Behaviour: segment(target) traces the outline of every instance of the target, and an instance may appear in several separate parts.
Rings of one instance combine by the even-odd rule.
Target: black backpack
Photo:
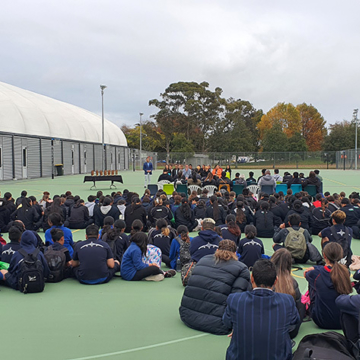
[[[342,335],[332,331],[323,333],[307,335],[300,342],[298,347],[293,356],[293,360],[355,360],[355,358],[352,354],[352,346],[348,340]]]
[[[62,281],[64,278],[64,271],[66,263],[66,258],[65,253],[68,249],[67,248],[63,248],[59,250],[54,250],[52,246],[49,246],[44,256],[48,264],[50,270],[50,274],[48,279],[46,281],[54,283]]]
[[[332,234],[334,237],[336,241],[343,249],[343,253],[345,260],[344,266],[345,264],[348,268],[349,267],[351,263],[352,252],[349,246],[349,231],[347,227],[345,227],[345,231],[342,235],[337,232],[335,226],[332,226],[330,229]]]
[[[20,263],[19,280],[19,290],[25,294],[28,293],[32,293],[43,292],[45,285],[45,281],[43,271],[43,267],[41,261],[37,257],[40,251],[41,250],[37,249],[31,254],[26,253],[24,249],[20,249],[19,252],[24,258]]]

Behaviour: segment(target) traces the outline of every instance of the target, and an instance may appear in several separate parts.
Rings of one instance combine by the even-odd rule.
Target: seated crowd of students
[[[24,258],[32,259],[46,281],[57,282],[72,275],[83,284],[99,284],[109,282],[120,270],[121,278],[128,281],[160,281],[181,271],[181,280],[185,288],[179,311],[181,319],[188,327],[215,334],[231,334],[232,338],[227,354],[227,359],[263,358],[270,351],[276,359],[291,359],[291,339],[297,335],[306,312],[318,326],[325,329],[343,329],[352,340],[358,336],[351,331],[359,316],[360,295],[348,296],[352,291],[348,267],[351,263],[351,238],[359,238],[360,218],[359,193],[341,194],[318,193],[314,199],[303,191],[293,194],[290,188],[286,195],[281,192],[270,195],[261,192],[257,198],[245,187],[242,194],[237,196],[234,192],[217,192],[209,198],[205,188],[200,196],[174,192],[170,198],[161,190],[152,198],[147,188],[142,196],[126,190],[105,196],[99,191],[96,196],[90,195],[86,203],[69,191],[63,195],[51,197],[47,191],[40,202],[25,192],[15,201],[9,192],[0,201],[0,232],[8,234],[9,241],[0,246],[1,262],[9,264],[8,270],[0,270],[1,283],[23,292],[31,292],[32,284],[24,280]],[[309,260],[316,265],[305,270],[304,275],[309,284],[308,301],[303,303],[297,282],[291,275],[291,268],[294,264],[305,263]],[[71,228],[86,228],[86,240],[74,243]],[[263,242],[260,238],[273,238],[274,253],[271,258],[265,254]],[[312,243],[312,235],[321,236],[322,255]],[[253,346],[260,339],[267,340],[271,333],[270,346],[259,347]],[[45,244],[41,239],[37,231],[42,228],[45,232]],[[189,232],[198,231],[198,235],[191,239]],[[166,272],[160,268],[162,262],[169,268]],[[360,270],[353,277],[360,280]],[[269,173],[264,171],[265,180]]]

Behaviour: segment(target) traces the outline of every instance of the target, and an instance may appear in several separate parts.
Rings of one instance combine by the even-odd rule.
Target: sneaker
[[[165,278],[175,277],[174,276],[176,275],[176,271],[172,269],[168,270],[168,271],[164,273]]]
[[[158,275],[154,275],[146,277],[145,280],[150,281],[160,281],[164,280],[164,274],[156,274]]]

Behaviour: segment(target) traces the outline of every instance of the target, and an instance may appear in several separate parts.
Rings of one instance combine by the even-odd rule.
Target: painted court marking
[[[168,345],[198,338],[210,335],[208,334],[199,334],[201,335],[197,335],[190,337],[183,338],[161,343],[131,349],[115,352],[103,354],[71,359],[69,360],[86,360],[103,358],[111,356],[120,355],[128,353],[150,349]]]

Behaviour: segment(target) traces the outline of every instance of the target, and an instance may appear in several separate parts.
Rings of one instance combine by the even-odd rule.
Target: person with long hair
[[[294,298],[299,314],[301,320],[305,317],[305,305],[301,301],[301,293],[297,282],[291,274],[292,260],[292,254],[286,249],[284,248],[277,251],[273,254],[271,258],[271,262],[274,263],[276,270],[278,279],[274,287],[274,290],[279,293],[288,294]],[[293,338],[297,336],[301,323],[301,322],[290,332],[290,337]]]
[[[260,203],[260,209],[255,213],[254,220],[254,225],[255,225],[257,229],[257,233],[259,237],[272,238],[274,234],[274,217],[273,213],[269,211],[269,203],[268,203],[264,201]]]
[[[171,243],[174,237],[173,233],[168,226],[166,219],[158,219],[156,222],[156,227],[153,231],[149,232],[148,239],[148,243],[153,245],[157,247],[161,250],[161,255],[162,261],[167,265],[165,266],[170,267],[170,258],[169,258]]]
[[[183,198],[181,202],[181,206],[176,210],[174,215],[175,221],[175,228],[177,228],[181,225],[185,225],[188,229],[191,233],[196,226],[197,226],[197,222],[195,219],[194,213],[189,204],[189,203],[188,199],[184,198]]]
[[[239,245],[237,251],[240,256],[239,260],[245,264],[248,268],[252,267],[257,260],[261,258],[264,253],[264,246],[262,241],[256,237],[257,233],[256,227],[252,225],[247,225],[245,228],[245,238],[240,240]]]
[[[171,268],[180,271],[183,266],[191,261],[190,248],[190,241],[193,239],[189,236],[189,232],[187,227],[181,224],[176,231],[176,237],[172,241],[169,255]]]
[[[231,215],[227,215],[225,221],[225,225],[221,225],[220,228],[223,240],[224,239],[226,239],[234,241],[237,246],[238,246],[240,240],[241,232],[240,228],[239,227],[236,223],[236,219],[234,215],[230,214]]]
[[[131,205],[127,206],[125,210],[125,217],[126,227],[125,232],[128,233],[131,231],[131,227],[134,220],[140,220],[144,226],[146,226],[147,216],[146,209],[142,206],[140,198],[136,196],[131,199]]]
[[[222,323],[222,317],[225,310],[227,297],[232,293],[247,291],[251,289],[249,271],[245,265],[238,261],[236,254],[236,246],[234,242],[230,240],[223,240],[219,243],[219,247],[214,254],[205,256],[199,260],[195,266],[187,286],[186,286],[179,311],[181,320],[189,327],[194,329],[219,335],[229,334],[229,329]]]
[[[130,245],[129,236],[125,234],[126,223],[122,220],[119,219],[114,222],[113,227],[111,227],[104,233],[105,226],[102,235],[101,240],[107,243],[110,247],[114,255],[114,259],[119,261],[121,265],[123,255],[126,250]]]
[[[325,267],[317,266],[306,269],[304,275],[309,284],[310,306],[310,314],[315,324],[324,329],[341,329],[340,316],[340,311],[335,302],[336,298],[340,295],[344,294],[346,295],[352,293],[352,288],[348,269],[338,262],[343,258],[343,249],[338,243],[330,242],[323,248],[323,255],[325,262]]]
[[[131,281],[139,281],[144,279],[150,281],[162,281],[166,277],[171,277],[176,275],[176,271],[172,270],[166,271],[168,272],[163,272],[159,267],[154,264],[147,264],[142,261],[142,257],[146,256],[147,248],[147,235],[140,231],[132,235],[130,239],[130,245],[124,253],[121,265],[121,275],[124,280]]]
[[[245,203],[244,201],[237,201],[236,208],[235,210],[234,208],[236,224],[240,227],[241,232],[244,232],[246,225],[251,224],[253,223],[254,219],[253,215],[250,209]]]
[[[321,186],[322,184],[320,180],[316,175],[314,171],[310,171],[309,174],[308,178],[307,178],[302,182],[302,186],[304,190],[307,185],[315,185],[316,187],[316,194],[321,193]]]
[[[210,206],[206,208],[206,212],[205,214],[207,218],[211,218],[214,219],[216,227],[220,225],[225,224],[226,214],[226,212],[221,204],[219,204],[218,198],[214,195],[213,194],[210,198]]]
[[[214,176],[210,171],[207,176],[203,182],[203,185],[204,187],[208,185],[212,185],[216,186],[216,182],[214,178]]]

